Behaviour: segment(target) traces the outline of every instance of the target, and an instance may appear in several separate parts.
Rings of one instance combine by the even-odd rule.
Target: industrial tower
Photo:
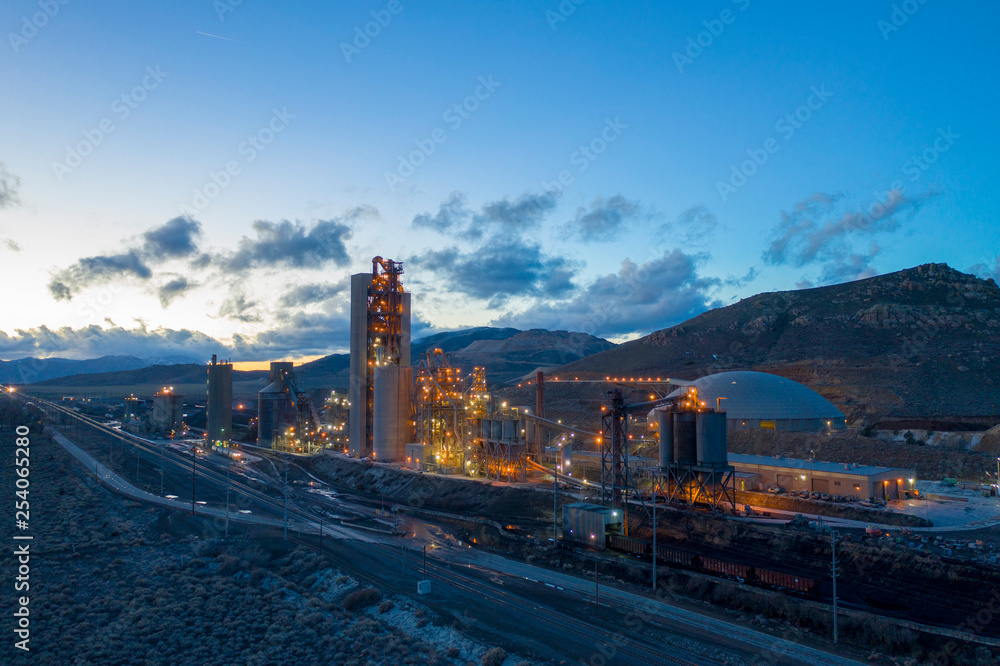
[[[400,277],[403,272],[402,263],[375,256],[371,273],[351,275],[351,343],[349,405],[349,447],[351,454],[357,457],[368,457],[375,454],[374,439],[376,369],[380,369],[378,375],[379,383],[386,386],[380,392],[397,405],[397,412],[404,404],[406,413],[397,415],[392,421],[403,428],[379,427],[379,434],[384,440],[379,447],[379,458],[402,457],[397,442],[410,439],[406,426],[410,425],[409,396],[412,379],[410,352],[410,294],[403,291]]]
[[[220,363],[217,359],[217,355],[213,354],[211,363],[208,367],[207,406],[207,440],[206,444],[210,446],[216,443],[227,445],[232,436],[232,411],[233,367],[231,363]]]

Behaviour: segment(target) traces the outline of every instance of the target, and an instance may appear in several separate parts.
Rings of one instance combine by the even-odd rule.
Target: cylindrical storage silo
[[[373,379],[373,454],[375,459],[381,461],[399,461],[405,457],[405,444],[411,440],[409,407],[410,401],[410,388],[412,384],[412,368],[394,365],[375,367]]]
[[[500,420],[492,420],[492,439],[498,440],[502,439],[503,435],[503,422]]]
[[[485,419],[481,421],[481,434],[482,438],[487,439],[492,439],[492,421]]]
[[[674,461],[674,440],[673,436],[674,420],[674,413],[668,411],[662,410],[656,412],[658,421],[659,439],[659,464],[660,468],[666,468]]]
[[[257,446],[269,448],[273,447],[273,431],[278,425],[277,421],[282,420],[279,413],[283,414],[282,404],[287,398],[279,383],[272,383],[261,389],[258,395],[258,433]]]
[[[674,461],[681,464],[695,464],[697,457],[696,424],[696,412],[676,412],[673,419]]]
[[[517,422],[512,420],[504,420],[502,423],[502,439],[510,441],[516,438],[516,432]]]
[[[697,434],[697,458],[700,465],[711,466],[725,466],[727,462],[727,426],[726,413],[714,412],[698,413],[696,426]]]

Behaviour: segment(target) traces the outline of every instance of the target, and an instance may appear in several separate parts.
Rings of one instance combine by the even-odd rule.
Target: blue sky
[[[932,261],[995,278],[998,268],[996,78],[998,13],[995,3],[860,2],[819,5],[726,0],[698,4],[578,0],[505,3],[188,1],[166,4],[11,1],[0,10],[0,62],[5,94],[0,97],[0,258],[11,289],[0,312],[0,358],[40,355],[89,357],[109,353],[206,355],[218,348],[243,361],[314,356],[347,347],[345,277],[368,268],[375,254],[404,261],[420,330],[494,324],[579,330],[617,340],[641,335],[760,291],[802,288],[880,274]]]

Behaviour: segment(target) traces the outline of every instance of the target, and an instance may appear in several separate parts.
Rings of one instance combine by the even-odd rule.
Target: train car
[[[212,450],[217,453],[224,455],[232,459],[237,461],[242,459],[242,453],[238,450],[222,446],[217,445],[213,445]]]
[[[791,590],[803,593],[811,593],[815,588],[815,580],[811,578],[759,568],[755,568],[754,573],[754,582],[760,585]]]
[[[658,561],[666,562],[666,563],[684,567],[689,567],[693,566],[694,554],[665,546],[657,546]]]
[[[721,560],[711,557],[697,556],[698,568],[702,570],[735,578],[742,580],[746,580],[754,568],[749,565]]]
[[[615,550],[639,556],[645,556],[650,554],[651,550],[651,544],[642,540],[637,539],[615,534],[607,535],[607,546]]]

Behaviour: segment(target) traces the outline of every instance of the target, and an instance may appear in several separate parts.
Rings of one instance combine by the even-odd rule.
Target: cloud
[[[484,204],[480,212],[474,212],[466,206],[466,197],[463,193],[455,192],[450,195],[449,199],[441,204],[437,213],[433,215],[426,213],[418,215],[413,219],[412,224],[415,228],[428,228],[454,237],[456,235],[475,240],[494,233],[521,233],[538,226],[556,208],[558,194],[553,192],[538,194],[526,193],[512,201],[506,198]]]
[[[820,286],[836,284],[873,277],[879,274],[873,263],[874,258],[880,253],[881,249],[877,244],[873,244],[867,253],[852,253],[843,257],[838,257],[826,263],[818,282]]]
[[[542,296],[557,298],[572,290],[575,271],[572,264],[566,259],[545,254],[539,245],[524,241],[517,237],[497,235],[491,238],[475,251],[464,252],[455,247],[428,252],[409,260],[423,269],[436,272],[451,289],[479,299],[490,300],[493,306],[504,303],[508,298],[516,296]]]
[[[258,303],[248,299],[243,291],[235,288],[228,298],[224,300],[218,312],[218,316],[228,319],[248,323],[262,322],[262,318],[260,314],[254,311]]]
[[[189,256],[197,252],[197,240],[202,232],[200,223],[188,217],[181,216],[170,220],[160,227],[148,231],[143,234],[144,241],[143,250],[145,255],[153,257],[184,257]]]
[[[163,308],[168,307],[173,300],[183,295],[188,291],[200,285],[189,281],[186,277],[181,276],[171,280],[160,286],[157,292],[160,301]]]
[[[154,275],[151,266],[175,258],[188,256],[197,252],[197,239],[201,233],[201,224],[188,217],[176,217],[159,226],[144,232],[141,236],[141,242],[126,243],[126,248],[119,253],[82,258],[69,267],[56,272],[49,284],[50,291],[56,300],[70,300],[82,289],[93,284],[105,282],[124,277],[148,280]]]
[[[719,225],[717,217],[703,205],[696,205],[682,212],[673,225],[669,229],[670,233],[676,237],[680,243],[689,245],[704,241],[715,232]]]
[[[4,244],[9,251],[16,252],[20,252],[22,249],[20,245],[12,239],[6,238],[2,240]]]
[[[226,270],[240,272],[260,267],[319,268],[331,262],[338,266],[346,265],[350,260],[344,241],[350,238],[352,233],[351,227],[337,220],[320,220],[310,230],[298,222],[293,223],[286,220],[277,223],[260,220],[251,225],[257,238],[242,237],[235,253],[213,259],[210,263],[219,263]]]
[[[623,230],[629,221],[637,216],[640,209],[637,202],[630,201],[618,194],[606,200],[600,197],[595,198],[589,208],[581,207],[577,209],[574,220],[567,225],[567,230],[584,242],[593,242],[610,240],[619,232]]]
[[[874,202],[864,210],[849,210],[837,215],[835,209],[842,197],[838,195],[816,194],[795,205],[791,212],[782,212],[781,221],[773,230],[770,244],[763,254],[764,262],[773,265],[789,264],[800,267],[819,261],[833,260],[842,263],[851,252],[850,240],[879,233],[897,231],[899,224],[899,217],[904,214],[914,215],[932,194],[926,194],[913,198],[907,196],[900,190],[890,190],[884,202]],[[824,222],[819,218],[835,217]]]
[[[993,265],[988,265],[984,263],[980,263],[972,266],[966,271],[984,279],[992,279],[996,282],[1000,282],[1000,254],[993,261]]]
[[[152,272],[138,251],[133,249],[121,254],[89,257],[78,260],[74,265],[55,274],[48,286],[56,300],[71,300],[75,293],[85,286],[110,280],[118,277],[129,276],[145,280],[151,278]]]
[[[419,214],[413,220],[412,225],[416,228],[428,228],[443,233],[465,226],[472,219],[472,213],[466,206],[466,196],[459,192],[453,192],[447,201],[441,204],[436,215],[432,216],[427,213]]]
[[[506,313],[492,322],[495,326],[534,327],[579,331],[601,336],[622,336],[648,332],[670,326],[696,315],[717,304],[708,295],[720,286],[719,279],[698,277],[697,267],[706,257],[702,255],[688,255],[676,248],[644,264],[638,264],[626,258],[617,273],[602,276],[565,301],[539,300],[535,305],[520,313]]]
[[[347,285],[346,281],[338,283],[316,283],[291,286],[279,299],[279,305],[284,308],[302,307],[326,301],[344,292]]]
[[[206,357],[218,349],[225,349],[220,342],[200,332],[188,330],[175,330],[162,328],[150,329],[143,325],[131,330],[118,327],[105,328],[93,325],[77,329],[66,327],[51,329],[45,326],[28,329],[17,329],[12,335],[0,330],[0,358],[10,359],[31,356],[37,357],[56,356],[79,359],[95,358],[106,355],[130,355],[142,358],[158,356],[185,355]]]
[[[4,163],[0,163],[0,209],[17,206],[20,202],[19,196],[20,178],[8,172]]]

